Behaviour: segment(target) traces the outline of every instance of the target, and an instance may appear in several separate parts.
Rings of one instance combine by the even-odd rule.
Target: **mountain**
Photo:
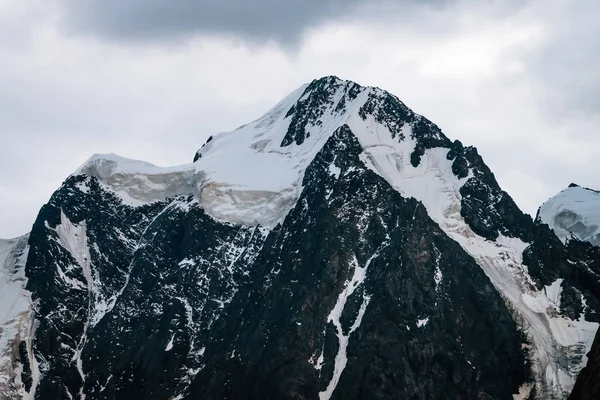
[[[538,212],[537,220],[549,225],[563,242],[571,242],[586,241],[600,247],[600,192],[590,189],[581,187],[575,184],[571,185],[550,199],[541,206]],[[588,360],[586,365],[579,375],[569,399],[574,400],[592,400],[600,397],[600,331],[598,331],[591,349],[588,355]]]
[[[211,136],[189,164],[166,168],[113,155],[94,155],[64,182],[40,211],[24,248],[26,291],[31,296],[26,327],[11,348],[14,392],[28,398],[128,399],[133,398],[304,398],[409,398],[562,399],[568,396],[590,350],[600,319],[600,248],[574,239],[563,244],[544,221],[526,216],[502,188],[475,148],[447,138],[434,123],[415,113],[389,92],[326,76],[297,89],[262,117],[231,132]]]
[[[538,214],[538,218],[549,225],[563,242],[571,238],[575,238],[581,241],[587,241],[600,247],[600,192],[595,190],[581,187],[575,184],[571,185],[544,203],[540,208]]]

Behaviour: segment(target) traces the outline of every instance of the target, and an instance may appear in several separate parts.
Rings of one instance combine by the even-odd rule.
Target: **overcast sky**
[[[39,210],[62,181],[93,153],[114,153],[164,166],[187,163],[210,134],[230,130],[261,115],[289,92],[312,79],[331,74],[363,84],[378,86],[395,94],[412,109],[437,123],[449,137],[477,147],[501,184],[525,211],[534,214],[539,204],[572,182],[599,189],[598,154],[600,147],[600,5],[597,0],[461,0],[397,1],[375,0],[177,0],[0,0],[0,237],[12,237],[28,232]]]

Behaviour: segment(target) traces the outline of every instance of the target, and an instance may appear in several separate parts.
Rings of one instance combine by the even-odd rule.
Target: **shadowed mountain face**
[[[572,392],[568,400],[593,400],[600,397],[600,330],[596,335],[591,351],[587,354],[588,360],[587,365],[583,368],[578,377]]]
[[[95,156],[65,181],[40,212],[28,241],[26,262],[27,288],[31,295],[27,334],[16,341],[13,364],[21,372],[14,381],[14,392],[30,398],[159,399],[282,398],[395,398],[566,399],[585,360],[600,319],[600,257],[595,247],[582,242],[562,243],[546,225],[523,214],[498,184],[476,149],[448,139],[435,124],[413,112],[390,93],[328,76],[300,88],[259,119],[232,132],[215,135],[195,154],[194,163],[166,169],[112,155]]]

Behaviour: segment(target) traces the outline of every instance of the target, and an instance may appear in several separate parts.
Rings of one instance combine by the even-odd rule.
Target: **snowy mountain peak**
[[[587,241],[597,246],[600,246],[600,192],[592,189],[582,187],[572,183],[569,187],[563,190],[542,204],[538,212],[537,220],[547,224],[563,242],[567,242],[569,239],[574,238],[583,241]]]
[[[290,119],[289,125],[284,137],[281,142],[281,147],[285,147],[295,143],[297,146],[302,144],[311,136],[311,128],[323,124],[326,120],[344,115],[347,111],[346,107],[351,105],[365,88],[361,87],[353,82],[340,80],[336,77],[331,76],[315,80],[307,86],[302,95],[289,109],[285,115],[285,119]]]
[[[438,146],[450,147],[451,143],[436,126],[425,118],[413,112],[396,97],[378,88],[361,86],[353,82],[329,76],[314,81],[297,89],[262,117],[231,132],[220,134],[210,138],[195,156],[196,179],[198,199],[203,208],[218,219],[240,224],[272,226],[282,221],[296,201],[301,191],[304,171],[336,130],[347,124],[364,149],[376,147],[392,149],[398,160],[403,159],[409,160],[413,166],[417,166],[426,149]]]
[[[406,124],[414,124],[416,129],[410,134],[425,140],[437,140],[446,144],[450,143],[436,125],[411,110],[395,96],[379,88],[360,85],[352,81],[344,80],[334,76],[327,76],[302,85],[260,118],[233,131],[245,133],[250,126],[260,131],[275,130],[281,136],[280,147],[287,147],[293,144],[301,145],[316,133],[331,134],[329,127],[343,125],[353,114],[357,114],[364,120],[371,115],[376,122],[383,125],[390,130],[392,137],[399,136],[400,141],[404,139],[401,129]],[[210,150],[209,144],[213,139],[212,135],[197,153],[194,162]],[[256,147],[262,147],[257,142]]]
[[[434,124],[412,111],[396,97],[378,88],[360,86],[354,82],[328,76],[313,81],[298,88],[260,118],[231,132],[211,136],[195,155],[193,164],[164,168],[110,154],[92,156],[74,175],[94,176],[107,188],[119,196],[127,205],[138,206],[180,195],[194,195],[204,210],[219,220],[246,225],[273,226],[282,221],[296,201],[301,191],[304,172],[315,156],[338,128],[347,124],[364,147],[400,145],[413,166],[417,165],[425,149],[437,146],[450,147],[451,143]]]

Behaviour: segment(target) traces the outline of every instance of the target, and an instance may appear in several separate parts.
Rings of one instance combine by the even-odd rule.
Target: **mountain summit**
[[[40,212],[27,242],[25,271],[31,307],[22,313],[26,333],[11,339],[9,367],[15,372],[5,390],[31,398],[166,398],[170,399],[197,398],[415,398],[566,399],[585,361],[600,320],[600,248],[574,239],[564,244],[544,222],[526,216],[501,188],[475,148],[447,138],[435,124],[410,110],[396,97],[383,90],[327,76],[300,87],[262,117],[231,132],[211,136],[188,165],[163,168],[113,155],[94,155],[63,183]]]

